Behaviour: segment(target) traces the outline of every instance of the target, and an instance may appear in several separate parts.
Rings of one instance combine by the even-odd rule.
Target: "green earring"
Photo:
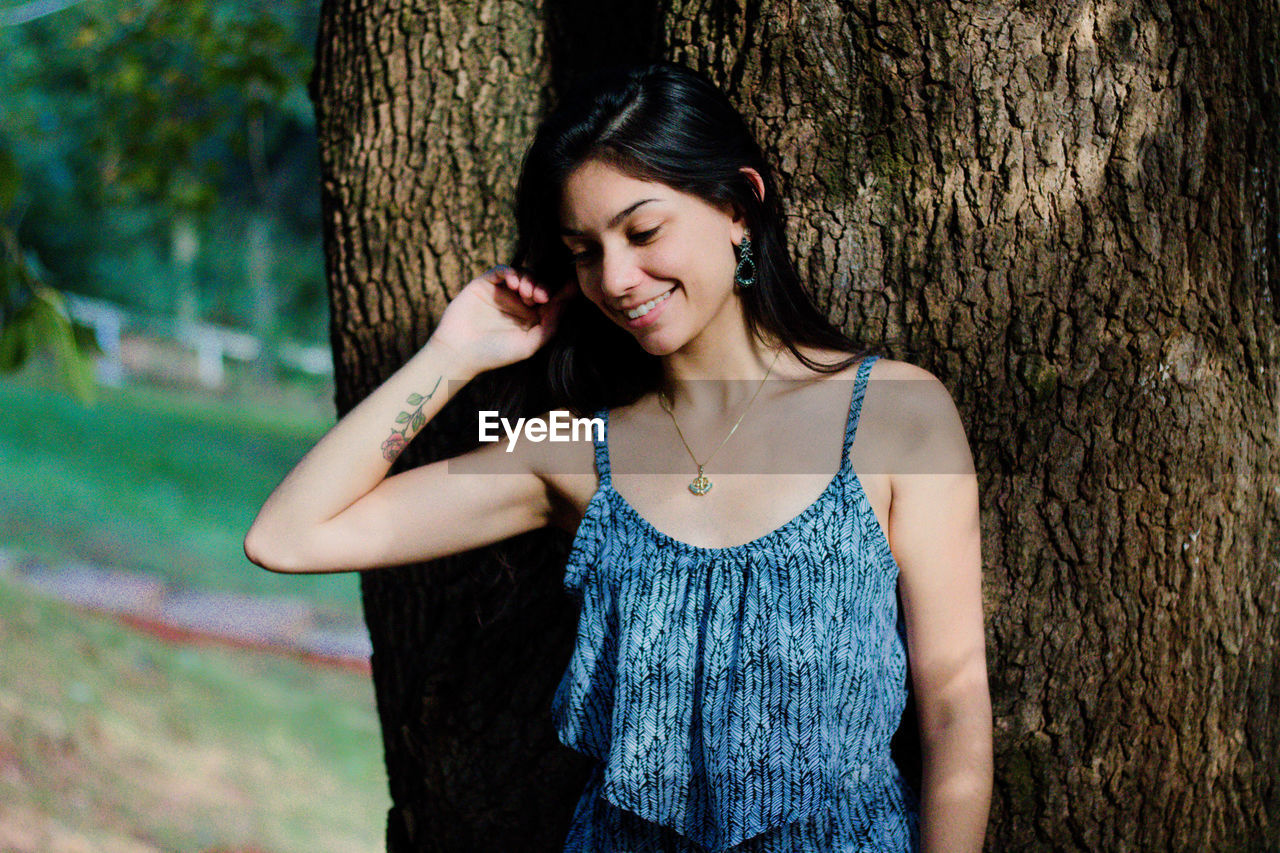
[[[735,273],[735,282],[740,286],[745,288],[754,285],[756,281],[756,266],[751,253],[751,244],[748,230],[744,232],[740,247],[740,254],[738,264]]]

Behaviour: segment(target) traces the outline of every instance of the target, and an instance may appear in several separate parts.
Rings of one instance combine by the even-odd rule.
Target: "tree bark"
[[[332,304],[331,329],[339,414],[347,412],[423,345],[450,299],[470,278],[509,255],[514,238],[511,203],[518,166],[542,109],[546,79],[546,46],[538,8],[521,0],[330,2],[324,3],[312,86],[321,150],[327,273]],[[560,747],[546,723],[550,670],[567,660],[574,627],[570,605],[556,583],[555,566],[563,557],[563,544],[547,534],[515,544],[516,566],[503,566],[492,548],[425,565],[361,574],[363,601],[373,647],[372,667],[393,805],[387,817],[387,849],[408,851],[554,848],[581,780],[566,778],[578,757]],[[392,471],[461,452],[475,432],[474,400],[485,391],[460,394],[418,437]]]
[[[628,4],[616,15],[591,14],[566,0],[536,5],[385,0],[369,6],[325,3],[314,91],[321,138],[338,407],[344,413],[422,344],[450,296],[475,272],[508,255],[514,173],[544,105],[570,72],[613,60],[665,55],[709,72],[745,111],[779,171],[794,251],[816,300],[847,330],[939,375],[959,404],[980,474],[990,675],[996,722],[996,786],[987,844],[994,850],[1273,850],[1280,842],[1280,683],[1274,650],[1280,637],[1277,323],[1280,319],[1280,9],[1274,0],[1221,8],[1166,2],[973,4],[817,0]],[[569,651],[575,613],[560,591],[561,538],[524,537],[508,572],[487,552],[362,577],[393,800],[387,843],[401,850],[558,849],[588,764],[556,743],[546,712]],[[451,452],[474,402],[459,400],[414,443],[407,465]]]
[[[963,4],[912,2],[806,2],[705,6],[673,0],[668,51],[731,87],[780,166],[797,248],[816,296],[834,319],[867,340],[901,338],[900,355],[933,371],[950,387],[964,417],[981,476],[990,669],[997,729],[997,785],[989,836],[996,849],[1274,849],[1279,840],[1280,693],[1274,652],[1280,633],[1277,563],[1277,233],[1280,229],[1276,3],[1219,8],[1157,3]]]

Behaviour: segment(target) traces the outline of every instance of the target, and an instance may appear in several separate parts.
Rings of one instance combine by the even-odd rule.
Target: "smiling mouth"
[[[671,296],[675,288],[647,302],[626,311],[622,312],[629,320],[634,320],[644,316],[655,307]]]

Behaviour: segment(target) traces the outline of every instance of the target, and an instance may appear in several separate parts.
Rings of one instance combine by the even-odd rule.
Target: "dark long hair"
[[[570,253],[559,237],[562,190],[571,173],[588,160],[599,160],[634,178],[659,182],[715,205],[731,204],[745,216],[754,252],[756,284],[739,290],[749,331],[757,340],[778,339],[810,369],[830,374],[845,368],[873,349],[861,347],[821,314],[803,287],[787,248],[783,211],[772,172],[744,120],[723,93],[707,77],[673,62],[597,72],[572,88],[540,126],[523,162],[516,195],[518,239],[512,262],[555,292],[575,275]],[[540,355],[544,359],[551,403],[583,414],[628,403],[657,388],[661,377],[659,358],[644,351],[634,338],[603,315],[588,299],[579,296],[566,305],[556,333]],[[849,352],[849,356],[829,364],[813,360],[798,350],[801,344]],[[752,167],[764,181],[764,200],[760,199],[742,167]]]

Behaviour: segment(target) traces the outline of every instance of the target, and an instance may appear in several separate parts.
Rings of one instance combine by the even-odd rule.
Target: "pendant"
[[[704,495],[709,492],[712,486],[711,481],[702,473],[702,466],[699,466],[699,472],[697,477],[688,485],[688,489],[695,495],[700,496]]]

